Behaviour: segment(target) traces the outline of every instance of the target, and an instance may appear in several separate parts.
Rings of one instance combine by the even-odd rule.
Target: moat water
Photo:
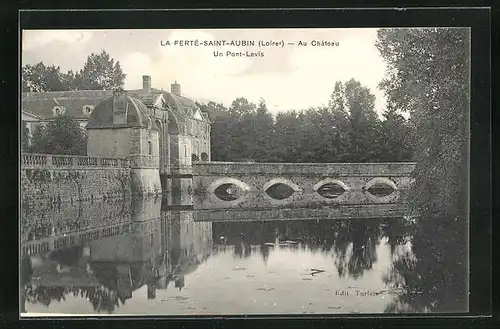
[[[259,209],[249,213],[247,221],[217,221],[212,212],[170,206],[162,199],[113,201],[63,205],[52,209],[23,209],[21,221],[21,312],[26,315],[80,315],[103,314],[126,315],[243,315],[272,314],[349,314],[444,312],[467,312],[467,279],[464,255],[456,255],[466,244],[456,239],[448,244],[431,228],[422,228],[402,218],[335,220],[306,217],[307,208],[302,219],[300,210],[294,209],[294,218],[266,218]]]

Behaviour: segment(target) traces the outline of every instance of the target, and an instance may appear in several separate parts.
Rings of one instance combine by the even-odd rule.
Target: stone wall
[[[42,208],[53,205],[82,201],[89,201],[103,199],[130,197],[132,192],[129,162],[125,160],[74,156],[31,154],[22,154],[21,163],[21,202],[23,208],[30,207]]]
[[[162,194],[162,189],[159,172],[159,168],[146,168],[131,168],[130,171],[132,194],[135,195],[143,195],[145,196],[158,195]]]
[[[123,128],[121,129],[89,129],[87,132],[88,136],[87,147],[87,155],[93,157],[124,158],[132,154],[141,154],[141,144],[138,142],[141,138],[141,130],[137,128]]]

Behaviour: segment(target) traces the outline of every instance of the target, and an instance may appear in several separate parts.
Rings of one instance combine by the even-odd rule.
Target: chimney
[[[181,88],[180,84],[176,83],[178,82],[176,81],[172,84],[171,85],[171,93],[178,96],[181,96]]]
[[[147,75],[143,75],[143,91],[147,93],[150,93],[151,91],[151,76]]]
[[[126,124],[128,102],[127,95],[126,91],[122,90],[114,90],[113,93],[113,102],[112,106],[113,116],[113,125],[119,125]]]

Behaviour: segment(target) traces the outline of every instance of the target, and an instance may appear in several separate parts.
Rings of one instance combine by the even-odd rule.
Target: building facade
[[[151,154],[158,157],[160,173],[169,173],[171,168],[181,171],[185,167],[189,167],[193,161],[210,161],[210,121],[207,114],[201,111],[194,101],[181,95],[181,85],[176,82],[172,84],[170,92],[151,87],[151,76],[143,76],[143,89],[124,91],[122,103],[116,99],[117,93],[109,90],[95,90],[48,92],[31,92],[23,93],[21,105],[22,113],[22,121],[27,125],[30,137],[38,126],[47,124],[59,116],[68,116],[78,123],[82,129],[92,130],[88,148],[88,155],[103,156],[129,156],[140,149],[140,155],[150,155],[147,147],[151,148]],[[152,131],[156,131],[158,136],[150,140],[150,147],[145,137],[151,132],[142,126],[144,122],[138,123],[138,118],[126,117],[128,107],[119,110],[120,104],[130,107],[135,115],[147,115],[150,121],[144,123],[152,127]],[[143,130],[139,133],[131,134],[129,130],[140,128],[133,125],[139,125]],[[123,137],[130,141],[127,145],[123,144]],[[108,145],[112,140],[117,150]],[[101,113],[94,115],[96,108],[100,109]],[[102,147],[102,151],[97,151],[98,147]],[[119,115],[125,115],[119,120]],[[115,110],[109,108],[115,106]],[[120,120],[125,120],[123,124]]]

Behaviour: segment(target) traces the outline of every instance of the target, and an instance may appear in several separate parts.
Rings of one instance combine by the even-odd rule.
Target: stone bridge
[[[304,163],[270,163],[200,162],[193,164],[193,202],[195,210],[241,209],[304,208],[326,208],[338,213],[338,217],[371,217],[385,217],[392,211],[404,212],[406,193],[413,182],[411,174],[415,167],[415,163]]]

